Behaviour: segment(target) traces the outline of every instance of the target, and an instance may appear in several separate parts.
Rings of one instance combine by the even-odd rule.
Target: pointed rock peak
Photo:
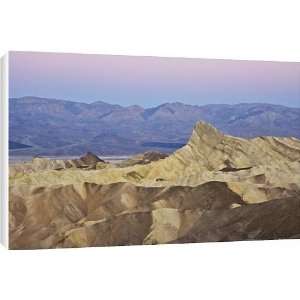
[[[217,135],[215,134],[222,135],[223,135],[220,131],[210,124],[203,121],[199,121],[201,122],[197,122],[194,128],[194,131],[199,135],[205,135],[210,134]]]
[[[203,143],[212,146],[217,143],[222,139],[224,135],[214,127],[210,124],[202,121],[199,121],[195,126],[193,130],[192,135],[188,143],[190,144],[203,145]]]
[[[87,152],[84,156],[80,157],[80,160],[85,163],[88,164],[93,164],[99,162],[104,162],[104,160],[102,160],[97,156],[91,152]]]

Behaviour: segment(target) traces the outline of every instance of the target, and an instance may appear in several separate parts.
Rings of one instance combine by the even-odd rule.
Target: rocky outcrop
[[[105,164],[89,153],[76,167],[57,169],[49,168],[49,164],[56,165],[55,161],[38,161],[31,163],[40,166],[28,172],[10,174],[10,247],[16,249],[96,246],[190,242],[221,241],[263,239],[292,238],[300,236],[300,141],[295,138],[261,137],[250,139],[239,138],[223,134],[211,125],[201,122],[195,126],[190,139],[186,145],[167,157],[144,164],[134,164],[129,166],[97,168],[98,164]],[[96,165],[94,169],[82,169],[80,163]]]
[[[75,179],[72,173],[72,179],[74,184],[86,181],[101,184],[107,184],[122,181],[127,181],[142,185],[166,185],[171,184],[196,185],[215,179],[222,181],[243,180],[263,174],[267,177],[267,180],[275,181],[290,182],[294,177],[295,183],[299,182],[300,144],[300,140],[293,138],[261,137],[252,139],[244,139],[225,135],[212,126],[203,122],[199,122],[194,128],[191,137],[186,145],[167,157],[163,159],[143,165],[135,165],[123,168],[104,169],[100,172],[93,173],[85,172],[78,172]],[[15,183],[24,179],[30,183],[37,183],[41,185],[50,185],[56,181],[56,173],[49,171],[46,173],[42,171],[14,180]],[[62,170],[60,176],[60,180],[67,184],[72,182],[69,181],[70,173],[66,170]]]
[[[227,241],[250,240],[284,239],[300,237],[300,196],[292,198],[286,198],[274,200],[262,203],[244,206],[229,210],[211,211],[205,213],[198,219],[184,236],[172,242],[176,243],[209,242]]]
[[[262,239],[292,238],[300,233],[300,196],[254,204],[247,204],[240,195],[231,190],[228,184],[221,182],[209,182],[196,187],[188,187],[176,186],[164,188],[160,187],[139,187],[129,183],[118,183],[104,186],[86,183],[78,190],[72,185],[48,188],[36,188],[31,190],[28,195],[11,191],[10,200],[10,248],[15,249],[49,248],[68,247],[101,246],[187,242],[221,241]]]
[[[203,122],[199,122],[194,129],[191,137],[186,146],[178,150],[172,155],[162,161],[152,165],[147,169],[147,179],[154,179],[161,176],[167,180],[175,181],[177,184],[182,178],[190,178],[191,175],[196,174],[200,175],[208,172],[231,171],[245,170],[262,166],[289,169],[289,164],[300,162],[300,140],[293,138],[261,137],[252,139],[244,139],[225,135],[212,126]]]
[[[132,157],[117,164],[117,167],[127,167],[137,165],[145,165],[165,158],[168,157],[168,154],[155,151],[149,151],[144,153],[133,156]]]
[[[88,166],[94,165],[100,162],[104,163],[105,161],[101,159],[97,156],[94,154],[90,152],[87,152],[85,155],[79,158],[79,161],[82,162]]]
[[[53,159],[38,157],[33,158],[31,162],[21,163],[14,164],[10,166],[10,176],[14,177],[19,173],[23,174],[26,173],[30,173],[42,171],[53,170],[59,171],[62,170],[75,168],[82,169],[94,169],[99,168],[106,165],[106,162],[91,152],[87,152],[86,154],[82,156],[78,159]]]
[[[241,197],[230,189],[225,182],[211,182],[195,187],[185,187],[177,186],[165,188],[155,187],[139,187],[129,183],[118,183],[104,186],[86,183],[79,189],[72,185],[47,188],[31,188],[27,195],[22,191],[11,190],[10,199],[10,242],[11,248],[49,248],[65,246],[111,245],[136,244],[162,242],[167,242],[177,238],[193,224],[192,220],[204,211],[226,209],[245,204]],[[166,232],[162,238],[163,227],[176,226],[176,235],[169,236]],[[176,225],[172,225],[174,217],[178,219]],[[129,226],[134,226],[125,228],[127,221]],[[127,237],[124,242],[125,232]]]

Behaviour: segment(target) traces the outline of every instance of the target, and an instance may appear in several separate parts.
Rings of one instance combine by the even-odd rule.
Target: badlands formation
[[[119,164],[106,163],[90,153],[77,160],[52,160],[36,158],[30,163],[11,165],[10,170],[10,248],[15,249],[26,249],[146,244],[246,240],[293,238],[300,238],[300,140],[295,138],[261,137],[246,139],[225,135],[207,123],[197,123],[187,144],[169,156],[154,154],[140,155]]]

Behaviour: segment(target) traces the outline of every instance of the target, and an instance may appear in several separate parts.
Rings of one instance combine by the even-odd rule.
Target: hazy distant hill
[[[31,148],[31,146],[26,145],[16,142],[14,142],[10,141],[9,144],[9,149],[15,150],[16,149],[22,149]]]
[[[300,137],[300,109],[276,105],[258,103],[230,105],[219,104],[200,106],[187,105],[182,103],[168,103],[149,109],[145,109],[137,105],[126,107],[114,105],[99,101],[90,104],[60,100],[32,97],[10,98],[10,143],[21,143],[32,148],[14,150],[14,154],[45,154],[49,155],[80,154],[87,151],[91,151],[101,154],[129,154],[141,152],[152,149],[163,151],[172,151],[186,142],[195,123],[200,120],[209,122],[227,134],[244,137],[251,137],[264,135]]]

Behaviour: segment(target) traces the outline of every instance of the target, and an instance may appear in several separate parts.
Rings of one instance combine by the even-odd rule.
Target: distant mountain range
[[[121,155],[138,153],[153,150],[171,152],[185,144],[191,133],[194,125],[197,121],[202,120],[210,123],[227,134],[243,137],[268,136],[292,136],[300,138],[300,108],[292,108],[278,105],[257,103],[245,103],[233,105],[219,104],[206,105],[202,106],[189,105],[177,102],[173,103],[167,103],[147,109],[137,105],[126,107],[114,105],[99,101],[90,104],[84,103],[34,97],[10,98],[10,145],[11,155],[78,155],[88,151],[103,155]]]

